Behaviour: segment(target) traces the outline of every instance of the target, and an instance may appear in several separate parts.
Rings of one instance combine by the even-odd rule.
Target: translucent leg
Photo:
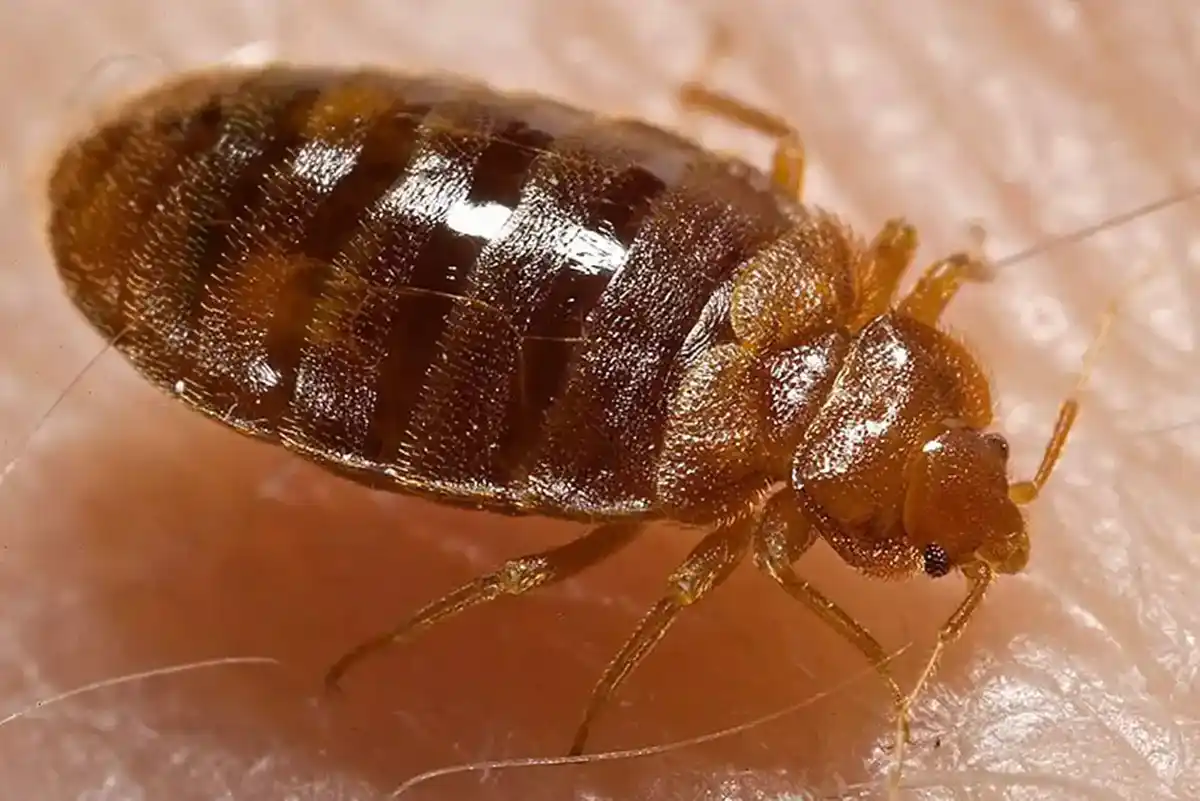
[[[836,603],[795,573],[792,566],[815,542],[817,536],[811,525],[798,514],[789,514],[785,511],[777,517],[769,513],[754,542],[754,558],[757,566],[790,595],[812,611],[827,625],[864,655],[890,689],[898,707],[905,702],[905,696],[889,670],[887,654],[879,643],[869,631]]]
[[[467,609],[506,596],[517,596],[537,588],[560,582],[604,560],[635,538],[641,526],[637,523],[615,522],[597,527],[575,540],[551,549],[511,560],[498,570],[469,582],[423,608],[414,616],[396,628],[362,643],[342,656],[326,674],[326,687],[334,690],[347,671],[364,658],[392,645],[398,644]]]
[[[648,613],[608,667],[594,690],[569,752],[572,756],[581,754],[595,719],[631,672],[661,640],[683,609],[699,601],[726,580],[743,557],[747,549],[754,521],[742,520],[713,530],[701,541],[669,579],[667,593]]]
[[[909,295],[901,301],[900,310],[908,316],[931,325],[935,324],[960,288],[967,282],[980,282],[990,280],[992,273],[991,265],[978,254],[959,253],[938,261],[927,268]]]
[[[798,200],[802,198],[806,158],[802,139],[794,127],[779,116],[754,107],[728,95],[712,90],[706,86],[708,76],[715,64],[725,57],[729,48],[728,30],[721,25],[714,29],[707,53],[697,74],[697,79],[686,83],[678,91],[678,101],[686,111],[702,113],[725,120],[769,137],[775,141],[771,173],[773,182],[784,192]]]

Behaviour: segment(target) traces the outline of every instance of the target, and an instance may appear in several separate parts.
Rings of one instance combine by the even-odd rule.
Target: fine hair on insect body
[[[597,684],[568,751],[580,754],[600,711],[684,609],[706,597],[746,559],[860,651],[893,692],[902,749],[910,706],[945,646],[959,637],[997,577],[1022,571],[1031,555],[1023,508],[1037,499],[1058,461],[1079,409],[1074,395],[1063,402],[1039,467],[1029,479],[1009,480],[1007,441],[993,430],[992,392],[976,358],[939,321],[962,286],[989,278],[995,268],[977,253],[954,254],[923,268],[911,290],[901,295],[900,282],[913,270],[918,232],[898,217],[864,240],[832,214],[802,202],[805,161],[802,139],[789,123],[694,82],[679,92],[683,106],[730,120],[776,140],[767,172],[643,123],[596,115],[544,98],[499,93],[472,81],[382,71],[278,66],[190,73],[141,95],[64,150],[49,179],[49,241],[63,284],[79,311],[147,380],[224,426],[280,446],[357,483],[476,510],[590,522],[594,528],[573,542],[516,559],[436,600],[397,627],[349,651],[328,673],[331,687],[361,658],[481,603],[564,581],[630,544],[654,520],[678,521],[705,532]],[[867,576],[964,575],[969,592],[944,625],[918,689],[905,693],[891,675],[883,647],[860,623],[793,569],[795,564],[818,539]]]

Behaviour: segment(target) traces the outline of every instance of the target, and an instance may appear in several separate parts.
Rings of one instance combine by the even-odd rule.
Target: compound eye
[[[942,546],[935,544],[926,545],[923,553],[924,571],[933,578],[939,578],[949,573],[951,568],[949,556]]]

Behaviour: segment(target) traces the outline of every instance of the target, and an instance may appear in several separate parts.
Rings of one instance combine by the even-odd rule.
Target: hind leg
[[[771,177],[774,184],[781,190],[799,200],[803,194],[806,159],[803,142],[798,132],[780,117],[748,105],[732,97],[707,88],[697,83],[686,83],[679,91],[679,101],[687,110],[700,111],[718,117],[771,137],[775,144],[772,159]]]
[[[391,645],[398,644],[467,609],[506,596],[517,596],[538,588],[560,582],[609,557],[635,537],[641,527],[638,523],[616,522],[602,525],[574,540],[555,548],[511,560],[498,570],[469,582],[428,605],[411,618],[392,630],[362,643],[342,656],[328,671],[326,677],[326,688],[334,689],[348,670],[363,659]]]
[[[774,141],[771,176],[774,184],[782,191],[798,200],[802,197],[806,160],[803,142],[797,130],[778,115],[754,107],[735,98],[708,88],[707,75],[715,64],[725,57],[729,48],[728,31],[718,24],[714,31],[697,78],[679,87],[677,100],[685,111],[717,117],[769,137]]]

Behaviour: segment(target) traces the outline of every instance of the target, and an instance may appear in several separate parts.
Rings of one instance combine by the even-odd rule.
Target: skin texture
[[[1195,135],[1200,108],[1191,92],[1199,34],[1183,0],[1106,14],[1068,5],[992,3],[962,12],[949,0],[926,0],[889,13],[815,2],[743,4],[737,13],[686,3],[507,4],[494,14],[468,2],[283,6],[105,3],[91,10],[19,0],[3,10],[17,70],[3,70],[4,270],[0,280],[0,457],[18,460],[0,485],[1,710],[13,710],[80,685],[167,665],[224,657],[269,656],[281,664],[233,666],[165,676],[86,693],[0,727],[0,772],[13,798],[377,798],[421,771],[475,760],[562,754],[593,682],[696,538],[665,526],[603,566],[557,589],[475,611],[347,677],[343,698],[321,699],[320,674],[342,651],[467,578],[579,532],[571,525],[480,517],[356,488],[211,424],[144,385],[110,352],[71,384],[102,346],[62,296],[40,237],[42,173],[56,139],[111,94],[260,41],[288,57],[451,69],[668,124],[683,124],[671,87],[696,76],[711,13],[731,25],[730,59],[711,70],[713,84],[795,120],[811,154],[807,195],[872,233],[888,215],[907,213],[922,231],[921,263],[969,244],[972,220],[987,228],[989,253],[999,258],[1200,182]],[[1002,580],[915,709],[908,798],[1194,798],[1200,795],[1200,692],[1196,683],[1200,564],[1195,549],[1200,380],[1194,367],[1200,208],[1194,201],[1001,269],[993,285],[965,288],[947,316],[995,377],[998,428],[1009,436],[1019,479],[1031,472],[1108,301],[1125,297],[1061,469],[1032,513],[1032,557],[1026,574]],[[597,725],[591,750],[659,744],[712,732],[827,693],[794,713],[726,739],[641,759],[451,776],[417,786],[408,797],[470,799],[843,796],[881,798],[876,780],[890,763],[890,696],[857,654],[751,569],[741,569],[717,595],[686,615]],[[894,649],[913,642],[896,667],[905,685],[915,680],[934,631],[962,595],[961,578],[883,585],[855,576],[820,545],[798,567]],[[766,159],[768,142],[716,123],[694,129],[710,144]],[[87,78],[102,57],[142,56]],[[1157,272],[1129,292],[1129,281],[1149,266]]]

